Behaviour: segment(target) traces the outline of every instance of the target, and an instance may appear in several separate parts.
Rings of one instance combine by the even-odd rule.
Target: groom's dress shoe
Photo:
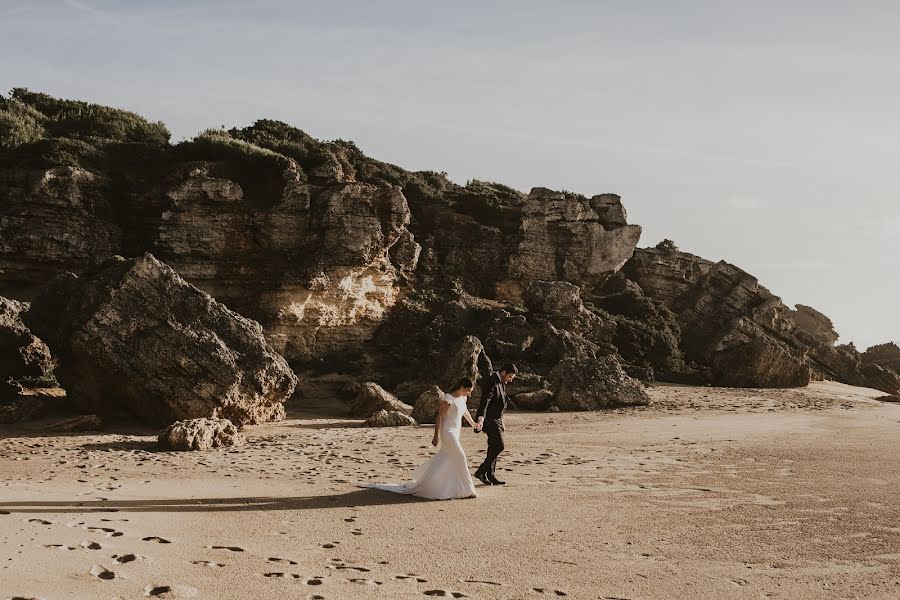
[[[499,480],[492,476],[488,475],[486,477],[489,481],[491,485],[505,485],[506,482],[502,481]]]
[[[488,478],[487,474],[483,473],[477,473],[476,472],[475,477],[485,485],[493,485],[493,482]]]

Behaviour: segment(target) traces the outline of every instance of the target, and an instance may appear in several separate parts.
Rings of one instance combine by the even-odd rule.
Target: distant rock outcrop
[[[283,358],[266,343],[260,325],[235,313],[177,275],[171,268],[148,254],[136,259],[115,258],[82,276],[66,275],[55,280],[34,302],[25,322],[47,342],[60,363],[55,373],[72,403],[88,412],[103,414],[118,412],[131,413],[148,422],[157,423],[199,417],[228,418],[237,424],[256,423],[281,419],[284,415],[283,402],[292,394],[297,379]]]

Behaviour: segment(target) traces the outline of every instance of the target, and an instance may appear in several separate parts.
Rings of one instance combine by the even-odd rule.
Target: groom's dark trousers
[[[488,438],[488,448],[485,460],[477,470],[476,475],[484,473],[493,478],[495,474],[497,457],[505,449],[503,436],[504,426],[502,417],[507,404],[507,399],[505,386],[497,373],[494,373],[484,384],[478,410],[476,414],[476,419],[483,419],[483,430]]]

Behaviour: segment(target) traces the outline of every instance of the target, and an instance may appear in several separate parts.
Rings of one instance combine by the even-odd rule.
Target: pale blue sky
[[[166,122],[177,140],[213,126],[241,126],[263,117],[282,119],[322,139],[353,139],[370,156],[412,169],[446,170],[458,183],[473,178],[496,180],[524,190],[537,186],[622,195],[632,221],[644,226],[643,246],[670,237],[684,250],[740,265],[787,302],[810,304],[832,317],[842,338],[862,347],[900,337],[898,257],[900,237],[900,2],[790,1],[569,2],[497,1],[210,1],[0,0],[0,90],[22,86],[56,95],[123,107]]]

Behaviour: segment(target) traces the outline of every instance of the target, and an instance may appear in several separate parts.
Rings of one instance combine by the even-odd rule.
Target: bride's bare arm
[[[442,421],[445,417],[449,407],[448,403],[442,400],[439,404],[439,410],[435,420],[434,434],[432,442],[432,446],[437,446],[439,441],[439,433]]]
[[[476,428],[476,424],[469,411],[467,409],[466,412],[462,414],[464,418],[468,423],[471,427]]]

